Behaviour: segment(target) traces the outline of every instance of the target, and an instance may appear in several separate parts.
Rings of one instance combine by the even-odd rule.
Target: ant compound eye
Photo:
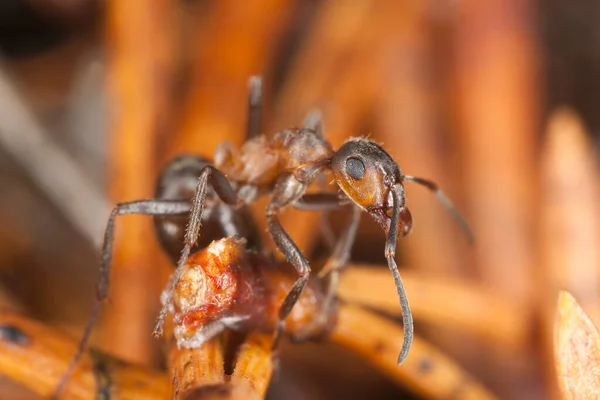
[[[352,178],[357,179],[362,179],[365,174],[365,166],[362,161],[356,158],[348,158],[346,162],[346,171]]]

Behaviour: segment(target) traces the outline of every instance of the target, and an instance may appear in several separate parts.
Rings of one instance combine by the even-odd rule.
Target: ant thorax
[[[245,185],[251,185],[261,187],[270,186],[277,177],[281,169],[281,155],[279,149],[274,149],[270,142],[263,136],[258,136],[248,141],[239,149],[229,142],[224,142],[217,148],[214,159],[215,166],[225,174],[230,182],[236,183],[240,186]]]
[[[270,141],[264,136],[256,137],[248,141],[239,149],[235,148],[230,142],[223,142],[217,149],[214,160],[215,166],[224,173],[232,183],[237,183],[239,187],[246,185],[255,186],[259,189],[271,187],[280,176],[282,172],[289,172],[294,173],[301,168],[309,167],[330,159],[334,153],[331,145],[311,129],[289,129],[278,133]]]
[[[331,159],[334,153],[331,144],[313,130],[304,128],[305,129],[290,129],[280,132],[273,137],[273,147],[277,146],[281,148],[283,163],[283,169],[290,172],[294,172],[298,169],[320,164],[325,161]]]

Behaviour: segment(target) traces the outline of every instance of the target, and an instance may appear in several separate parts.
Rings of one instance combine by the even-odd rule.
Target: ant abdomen
[[[202,216],[202,234],[192,251],[207,247],[210,242],[216,238],[238,235],[246,239],[248,247],[255,249],[260,248],[260,240],[256,224],[249,210],[245,206],[237,211],[222,205],[216,200],[213,190],[209,188],[206,198],[206,211]],[[175,158],[166,165],[159,176],[154,198],[164,200],[184,200],[192,199],[197,185],[197,181],[204,167],[212,163],[208,160],[196,155],[182,155]],[[168,256],[176,263],[181,254],[185,241],[185,233],[189,217],[189,213],[179,215],[154,216],[155,229],[161,246]]]

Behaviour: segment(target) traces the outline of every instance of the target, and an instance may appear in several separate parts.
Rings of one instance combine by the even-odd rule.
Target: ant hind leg
[[[111,262],[113,249],[115,220],[117,216],[131,214],[152,215],[159,216],[184,214],[190,211],[191,205],[189,201],[165,200],[149,199],[117,204],[111,213],[106,226],[102,251],[101,265],[97,285],[97,292],[93,307],[85,327],[76,352],[61,379],[51,399],[57,399],[79,361],[88,344],[92,330],[98,318],[101,306],[108,294]]]

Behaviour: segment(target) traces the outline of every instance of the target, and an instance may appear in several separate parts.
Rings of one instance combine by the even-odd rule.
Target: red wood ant
[[[469,227],[437,185],[429,180],[403,174],[392,158],[381,146],[370,140],[362,138],[351,138],[335,152],[323,136],[320,120],[313,125],[299,129],[289,129],[278,133],[269,141],[263,136],[251,137],[239,150],[227,143],[222,144],[216,152],[214,165],[206,165],[199,174],[185,239],[185,244],[155,329],[155,336],[161,336],[163,322],[171,304],[173,291],[178,281],[182,268],[199,236],[203,210],[216,203],[236,208],[253,203],[259,196],[269,194],[271,198],[266,210],[268,230],[277,247],[295,268],[299,276],[280,307],[279,320],[284,321],[297,301],[309,278],[310,268],[308,261],[280,224],[278,213],[287,206],[308,210],[324,210],[347,205],[367,211],[381,226],[387,234],[385,256],[394,277],[403,313],[405,332],[403,347],[398,359],[398,365],[406,358],[412,339],[413,329],[411,312],[394,257],[398,232],[405,236],[411,228],[412,218],[405,204],[405,192],[403,182],[409,181],[421,184],[431,189],[472,237]],[[307,195],[307,188],[316,181],[316,177],[330,171],[342,193],[325,192]],[[250,105],[249,132],[259,133],[260,94],[251,92]],[[347,260],[359,222],[357,217],[355,223],[351,223],[339,245],[339,257]],[[332,281],[337,282],[337,273],[344,263],[339,263],[334,267],[327,268],[327,272],[332,275]],[[336,283],[330,285],[325,304],[335,295]],[[217,197],[206,199],[209,186]]]
[[[279,309],[279,330],[283,329],[282,323],[291,312],[307,283],[311,271],[308,261],[280,224],[278,213],[287,206],[303,210],[325,211],[344,206],[352,207],[353,218],[336,244],[331,258],[322,275],[329,274],[329,284],[316,325],[325,318],[335,296],[340,271],[348,260],[359,223],[361,210],[366,211],[381,225],[386,234],[385,256],[395,281],[403,315],[404,339],[398,365],[406,358],[412,341],[413,327],[411,311],[394,257],[398,232],[404,237],[411,229],[412,217],[405,203],[404,181],[415,182],[432,190],[472,240],[473,236],[467,223],[436,184],[428,180],[403,174],[390,155],[379,144],[364,138],[351,138],[335,151],[323,135],[320,118],[308,118],[304,128],[283,130],[269,140],[260,135],[261,125],[262,84],[259,77],[250,78],[249,112],[245,144],[239,150],[225,142],[217,149],[213,164],[202,158],[190,155],[180,156],[167,165],[159,179],[155,199],[118,203],[109,217],[105,234],[96,302],[82,338],[79,350],[65,376],[71,372],[87,343],[101,305],[108,292],[115,220],[117,216],[129,214],[154,215],[159,238],[164,249],[177,263],[175,273],[164,295],[164,303],[154,331],[155,336],[161,336],[165,316],[172,308],[173,294],[185,264],[193,251],[207,245],[205,232],[200,238],[200,228],[221,230],[223,237],[235,235],[246,238],[250,247],[260,248],[258,237],[247,231],[247,206],[263,195],[271,196],[266,212],[268,230],[277,247],[287,258],[299,275]],[[327,172],[331,172],[340,192],[306,193],[308,187]]]

